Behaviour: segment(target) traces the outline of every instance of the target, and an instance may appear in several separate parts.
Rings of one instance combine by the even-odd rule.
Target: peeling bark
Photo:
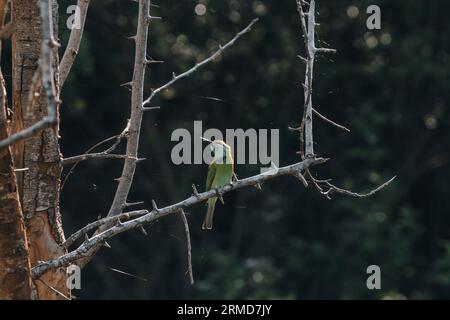
[[[43,261],[63,255],[67,252],[62,245],[64,239],[59,208],[59,200],[61,165],[61,156],[58,140],[58,125],[44,130],[38,134],[14,145],[14,155],[17,168],[27,168],[27,170],[18,174],[18,183],[30,252],[31,266],[37,265],[38,261]],[[28,111],[26,108],[34,73],[37,69],[40,52],[40,39],[41,25],[39,7],[39,0],[13,0],[11,4],[11,11],[14,28],[13,43],[13,66],[12,70],[13,82],[13,131],[17,132],[34,124],[47,114],[47,100],[41,90],[36,102],[31,104]],[[70,297],[70,292],[66,286],[67,275],[64,269],[57,269],[43,276],[43,282],[34,282],[34,298],[43,299],[64,299],[48,286]],[[58,69],[57,48],[54,48],[53,61],[56,88],[58,88]],[[52,0],[52,10],[55,34],[57,29],[57,2]]]
[[[25,230],[23,216],[20,204],[16,178],[10,148],[0,149],[0,299],[31,299],[31,267],[29,257],[29,250]],[[2,73],[0,71],[0,140],[8,137],[8,131],[7,127],[8,123],[6,108],[6,92]]]

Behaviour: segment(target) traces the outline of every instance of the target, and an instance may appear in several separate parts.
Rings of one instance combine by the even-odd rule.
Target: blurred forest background
[[[312,169],[317,178],[332,178],[335,184],[358,191],[367,190],[396,174],[398,180],[377,195],[363,200],[337,195],[329,202],[311,187],[306,190],[294,177],[279,178],[263,185],[263,190],[248,188],[225,195],[226,206],[217,204],[214,231],[205,233],[200,227],[206,207],[201,205],[190,208],[188,217],[191,227],[195,286],[188,284],[184,228],[178,216],[165,218],[147,228],[148,236],[132,231],[110,240],[112,249],[103,249],[82,272],[82,289],[72,292],[79,299],[97,298],[154,299],[178,298],[295,299],[328,298],[450,298],[450,192],[449,147],[450,43],[449,2],[443,0],[423,1],[350,1],[318,0],[318,40],[323,46],[337,48],[337,55],[319,55],[315,69],[314,95],[315,107],[324,114],[351,129],[350,135],[316,118],[314,129],[317,155],[333,158],[326,164]],[[131,201],[145,200],[145,207],[151,207],[152,198],[162,207],[189,196],[193,182],[203,191],[207,165],[173,165],[170,156],[174,143],[170,139],[173,129],[186,128],[192,132],[194,119],[203,121],[203,128],[280,128],[280,166],[298,161],[298,135],[286,129],[300,123],[303,90],[304,66],[296,56],[304,52],[295,0],[271,1],[253,0],[153,0],[152,15],[164,17],[150,25],[149,56],[166,63],[151,66],[147,74],[146,93],[170,79],[172,72],[180,73],[230,39],[256,16],[261,21],[216,63],[209,65],[164,93],[157,102],[162,109],[145,114],[139,155],[148,159],[139,165],[131,194]],[[65,157],[80,154],[96,143],[121,131],[129,114],[130,93],[119,85],[131,80],[134,48],[128,37],[135,32],[137,4],[126,0],[104,0],[91,2],[79,57],[62,93],[61,122],[62,153]],[[122,167],[119,159],[81,162],[62,190],[61,208],[66,235],[108,212]],[[366,7],[372,4],[381,6],[382,29],[371,31],[366,28]],[[382,290],[368,290],[366,268],[372,264],[380,265]],[[60,37],[64,48],[69,32],[66,27],[67,7],[77,1],[60,1]],[[259,173],[259,165],[237,165],[236,172],[240,178]],[[111,268],[122,270],[148,281],[113,272]]]

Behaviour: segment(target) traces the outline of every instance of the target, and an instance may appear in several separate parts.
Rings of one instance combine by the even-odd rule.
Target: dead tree
[[[126,85],[131,87],[131,100],[129,121],[122,132],[97,144],[85,154],[64,158],[60,154],[58,140],[59,116],[59,93],[76,58],[82,38],[84,24],[88,10],[89,0],[79,0],[80,28],[73,28],[60,65],[56,49],[59,45],[56,36],[57,6],[55,0],[11,0],[11,21],[13,32],[13,79],[12,116],[8,112],[4,86],[0,86],[0,100],[2,107],[0,114],[0,227],[8,232],[0,234],[0,298],[70,299],[70,291],[66,285],[66,267],[72,264],[84,267],[102,246],[109,247],[107,240],[125,231],[136,229],[146,232],[142,227],[165,216],[179,214],[183,222],[187,241],[189,282],[194,283],[192,268],[189,225],[184,210],[189,207],[214,197],[219,197],[228,192],[250,186],[256,186],[281,176],[294,176],[307,187],[308,181],[312,182],[317,190],[329,198],[333,192],[359,197],[369,196],[387,186],[392,179],[364,195],[339,188],[327,180],[317,180],[310,172],[310,168],[321,164],[329,160],[317,156],[313,149],[313,114],[341,129],[349,130],[327,118],[313,108],[313,77],[315,53],[330,53],[336,50],[316,47],[314,42],[315,28],[315,0],[309,2],[296,0],[306,49],[305,57],[300,56],[306,67],[301,120],[299,128],[290,128],[300,134],[300,162],[278,168],[273,165],[271,171],[235,181],[221,188],[200,193],[193,184],[191,195],[176,203],[159,208],[153,199],[151,209],[130,210],[131,207],[141,203],[129,203],[128,197],[135,175],[136,168],[143,159],[139,157],[139,141],[143,114],[160,108],[153,105],[154,98],[180,80],[188,77],[221,55],[247,33],[257,22],[257,18],[206,59],[197,63],[185,72],[178,74],[173,73],[171,79],[144,97],[144,79],[146,68],[159,61],[148,59],[147,39],[149,26],[160,18],[151,14],[151,0],[138,0],[138,21],[136,34],[130,37],[135,46],[133,77]],[[107,158],[123,160],[123,168],[112,204],[105,218],[90,223],[68,237],[64,237],[59,209],[59,195],[61,170],[63,165],[75,165],[81,161]],[[122,142],[126,144],[126,154],[113,153]],[[90,152],[107,142],[112,142],[111,146],[100,152]],[[5,11],[7,0],[0,1],[0,14]],[[2,19],[0,34],[7,34],[7,27]],[[2,264],[3,257],[11,257],[7,262]],[[304,6],[308,6],[308,13],[304,12]]]

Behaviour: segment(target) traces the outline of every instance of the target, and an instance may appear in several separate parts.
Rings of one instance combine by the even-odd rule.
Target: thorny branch
[[[313,111],[312,103],[313,79],[315,56],[317,52],[337,52],[333,49],[317,48],[315,45],[315,29],[316,25],[315,18],[315,0],[311,0],[309,4],[309,10],[307,16],[307,24],[306,21],[306,14],[305,14],[302,6],[305,1],[300,0],[296,0],[297,5],[297,9],[299,13],[304,40],[305,42],[306,58],[300,57],[301,59],[306,65],[304,89],[304,96],[303,115],[299,129],[300,135],[300,153],[302,157],[310,157],[314,156],[313,139],[313,121],[312,117]]]
[[[100,152],[96,153],[89,153],[81,155],[66,158],[62,159],[63,165],[67,165],[81,162],[82,161],[93,159],[124,159],[128,157],[126,155],[118,154],[114,154],[103,152]]]
[[[143,101],[144,66],[153,62],[147,60],[147,48],[148,25],[151,19],[150,10],[151,4],[149,0],[140,0],[139,5],[139,15],[137,33],[133,38],[136,44],[136,50],[134,71],[131,83],[132,99],[130,120],[126,130],[127,147],[124,166],[114,200],[107,217],[91,223],[71,235],[63,245],[68,248],[84,235],[85,241],[74,250],[55,259],[40,263],[32,269],[33,279],[38,279],[48,270],[67,265],[84,259],[87,263],[101,246],[109,246],[106,241],[111,238],[123,232],[134,229],[141,229],[145,225],[171,214],[180,214],[185,228],[188,257],[188,270],[190,282],[193,283],[189,226],[185,215],[184,210],[189,207],[214,197],[219,197],[228,192],[249,186],[259,186],[264,182],[280,176],[289,175],[298,178],[307,188],[308,184],[302,173],[304,171],[317,189],[328,198],[334,192],[361,198],[370,196],[387,186],[396,178],[394,177],[368,193],[356,193],[337,187],[328,180],[319,180],[314,178],[308,169],[312,166],[321,164],[329,160],[316,157],[313,150],[312,119],[313,113],[329,123],[345,131],[349,130],[322,115],[312,107],[312,85],[314,60],[316,52],[336,52],[332,49],[316,48],[314,43],[315,13],[315,0],[310,0],[308,13],[304,14],[302,6],[307,1],[297,0],[297,5],[300,16],[306,49],[306,58],[300,57],[306,64],[303,115],[300,127],[293,130],[300,131],[302,161],[291,165],[279,168],[274,167],[270,174],[264,173],[233,182],[220,188],[200,193],[193,187],[193,194],[182,201],[162,208],[157,207],[156,202],[152,200],[153,210],[139,210],[123,213],[123,209],[136,204],[128,203],[127,199],[134,176],[136,163],[140,160],[137,156],[140,130],[143,112],[157,107],[146,107],[156,95],[169,87],[179,80],[189,76],[207,63],[212,61],[226,49],[235,43],[237,39],[249,31],[257,19],[254,20],[231,40],[206,59],[198,63],[190,69],[179,75],[174,74],[172,80],[152,92],[147,99]],[[76,162],[90,158],[97,158],[115,156],[110,154],[120,142],[121,138],[116,141],[114,146],[103,152],[88,154],[93,148],[83,155],[65,159],[66,163]],[[98,230],[91,238],[87,235],[94,230]]]
[[[217,194],[224,194],[245,187],[258,185],[277,177],[290,175],[296,177],[298,173],[312,166],[324,163],[328,159],[320,158],[309,158],[300,162],[287,166],[278,168],[273,174],[264,173],[243,179],[235,181],[231,184],[226,185],[220,188],[214,189],[206,192],[194,194],[182,201],[159,209],[154,201],[152,210],[137,218],[124,222],[117,219],[115,225],[103,231],[99,232],[90,238],[86,238],[84,242],[76,249],[58,258],[41,263],[35,266],[32,270],[33,279],[37,279],[48,270],[63,266],[66,266],[89,254],[91,249],[103,244],[108,239],[128,230],[132,230],[168,215],[178,213],[186,208],[207,200],[213,197],[217,197]],[[112,222],[105,219],[97,221],[105,226]],[[140,209],[138,214],[143,213]]]
[[[63,244],[64,247],[68,249],[81,237],[88,234],[88,232],[92,231],[101,226],[112,222],[116,223],[119,221],[130,219],[138,217],[148,213],[148,210],[137,210],[139,211],[126,212],[116,216],[112,217],[107,217],[90,223],[74,233],[68,238],[66,240]]]
[[[221,53],[230,47],[242,36],[250,31],[252,27],[259,19],[255,18],[248,26],[241,31],[235,35],[236,36],[223,46],[219,46],[219,49],[210,56],[204,60],[200,62],[195,64],[192,68],[178,75],[174,74],[172,79],[168,82],[162,86],[152,91],[149,97],[144,101],[144,105],[149,104],[156,95],[169,87],[179,80],[186,77],[190,76],[200,68],[205,65],[217,58]]]
[[[153,91],[147,99],[143,102],[143,93],[145,66],[153,62],[147,59],[147,48],[148,26],[151,20],[157,18],[150,15],[150,1],[144,0],[139,2],[139,14],[137,32],[135,36],[131,37],[136,43],[135,63],[134,67],[133,80],[130,82],[132,94],[131,111],[127,141],[126,154],[123,168],[112,204],[107,216],[109,217],[118,215],[124,209],[133,180],[137,162],[142,159],[138,159],[138,147],[143,113],[154,107],[146,107],[156,95],[169,87],[179,80],[189,76],[205,65],[217,58],[222,52],[233,45],[240,37],[249,32],[258,19],[254,19],[249,25],[237,34],[226,44],[222,46],[210,56],[182,74],[178,75],[174,75],[172,79],[164,85]],[[78,261],[79,266],[83,266],[88,263],[100,246],[99,244],[87,255],[82,260]],[[101,232],[112,225],[104,225],[97,232]]]
[[[313,80],[314,63],[316,52],[329,53],[335,53],[336,49],[324,48],[317,48],[315,45],[315,29],[316,25],[315,18],[315,0],[310,0],[309,3],[303,0],[296,0],[297,10],[299,14],[303,36],[305,44],[306,57],[298,56],[306,65],[305,76],[305,81],[303,85],[304,91],[304,97],[303,114],[300,127],[296,128],[288,128],[293,131],[299,131],[300,143],[300,154],[302,159],[315,156],[313,146],[314,142],[313,137],[313,130],[312,115],[313,113],[323,120],[336,127],[350,133],[349,129],[331,120],[323,115],[312,106]],[[386,186],[394,180],[395,176],[380,186],[365,194],[356,193],[351,191],[340,188],[330,183],[330,180],[319,180],[313,177],[308,167],[306,173],[307,177],[311,180],[315,188],[328,199],[331,199],[331,193],[338,193],[360,198],[369,197]],[[303,5],[309,6],[308,14],[304,12]],[[325,187],[328,191],[323,191]]]
[[[67,46],[64,53],[59,66],[60,88],[62,88],[65,82],[78,53],[81,42],[88,9],[90,0],[77,0],[77,7],[75,15],[75,25],[73,25]]]
[[[54,37],[53,32],[52,13],[51,11],[50,0],[40,0],[41,30],[41,50],[39,62],[39,66],[33,78],[30,92],[32,96],[30,100],[32,104],[34,94],[39,91],[34,91],[39,87],[39,83],[41,82],[47,99],[47,115],[36,123],[16,133],[1,141],[0,142],[0,148],[4,148],[12,144],[29,137],[39,132],[44,129],[54,125],[57,123],[57,107],[59,103],[58,99],[57,101],[54,79],[54,72],[52,64],[54,48],[59,46]]]
[[[75,156],[70,158],[78,158],[79,160],[74,162],[72,166],[69,170],[64,179],[61,185],[61,191],[66,183],[68,179],[75,169],[80,161],[91,159],[100,158],[105,157],[115,150],[119,145],[123,139],[127,137],[129,128],[129,121],[124,130],[118,135],[113,136],[103,140],[97,143],[93,146],[88,149],[83,155]],[[114,144],[106,150],[92,154],[90,153],[97,148],[105,143],[110,142],[108,141],[115,140]],[[69,158],[62,159],[62,164],[70,164]],[[82,157],[88,155],[93,155],[95,154],[99,155],[95,157],[93,156],[88,156],[86,159]]]

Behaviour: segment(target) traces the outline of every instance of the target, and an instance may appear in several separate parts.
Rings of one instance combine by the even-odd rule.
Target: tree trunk
[[[29,247],[31,267],[35,265],[40,261],[48,260],[62,255],[67,252],[62,246],[64,239],[59,208],[59,200],[61,165],[61,157],[58,140],[58,126],[44,130],[38,134],[14,145],[14,161],[16,168],[27,168],[22,172],[18,173],[17,178]],[[40,51],[40,16],[38,0],[11,0],[11,18],[14,28],[14,32],[12,40],[12,54],[13,64],[12,68],[13,120],[14,133],[37,122],[46,114],[46,99],[41,89],[40,94],[31,105],[27,106],[33,76],[38,66]],[[47,273],[39,280],[33,284],[33,298],[42,299],[63,299],[62,294],[70,297],[70,292],[66,285],[66,270],[62,268]],[[59,96],[58,83],[58,70],[57,47],[55,50],[53,65],[55,72],[55,83]],[[57,4],[56,0],[52,4],[55,38],[57,34]]]
[[[0,299],[30,299],[31,295],[31,278],[29,252],[24,225],[24,221],[18,194],[16,178],[10,148],[6,148],[0,151]],[[8,122],[7,115],[6,92],[4,80],[0,70],[0,140],[8,137]]]

